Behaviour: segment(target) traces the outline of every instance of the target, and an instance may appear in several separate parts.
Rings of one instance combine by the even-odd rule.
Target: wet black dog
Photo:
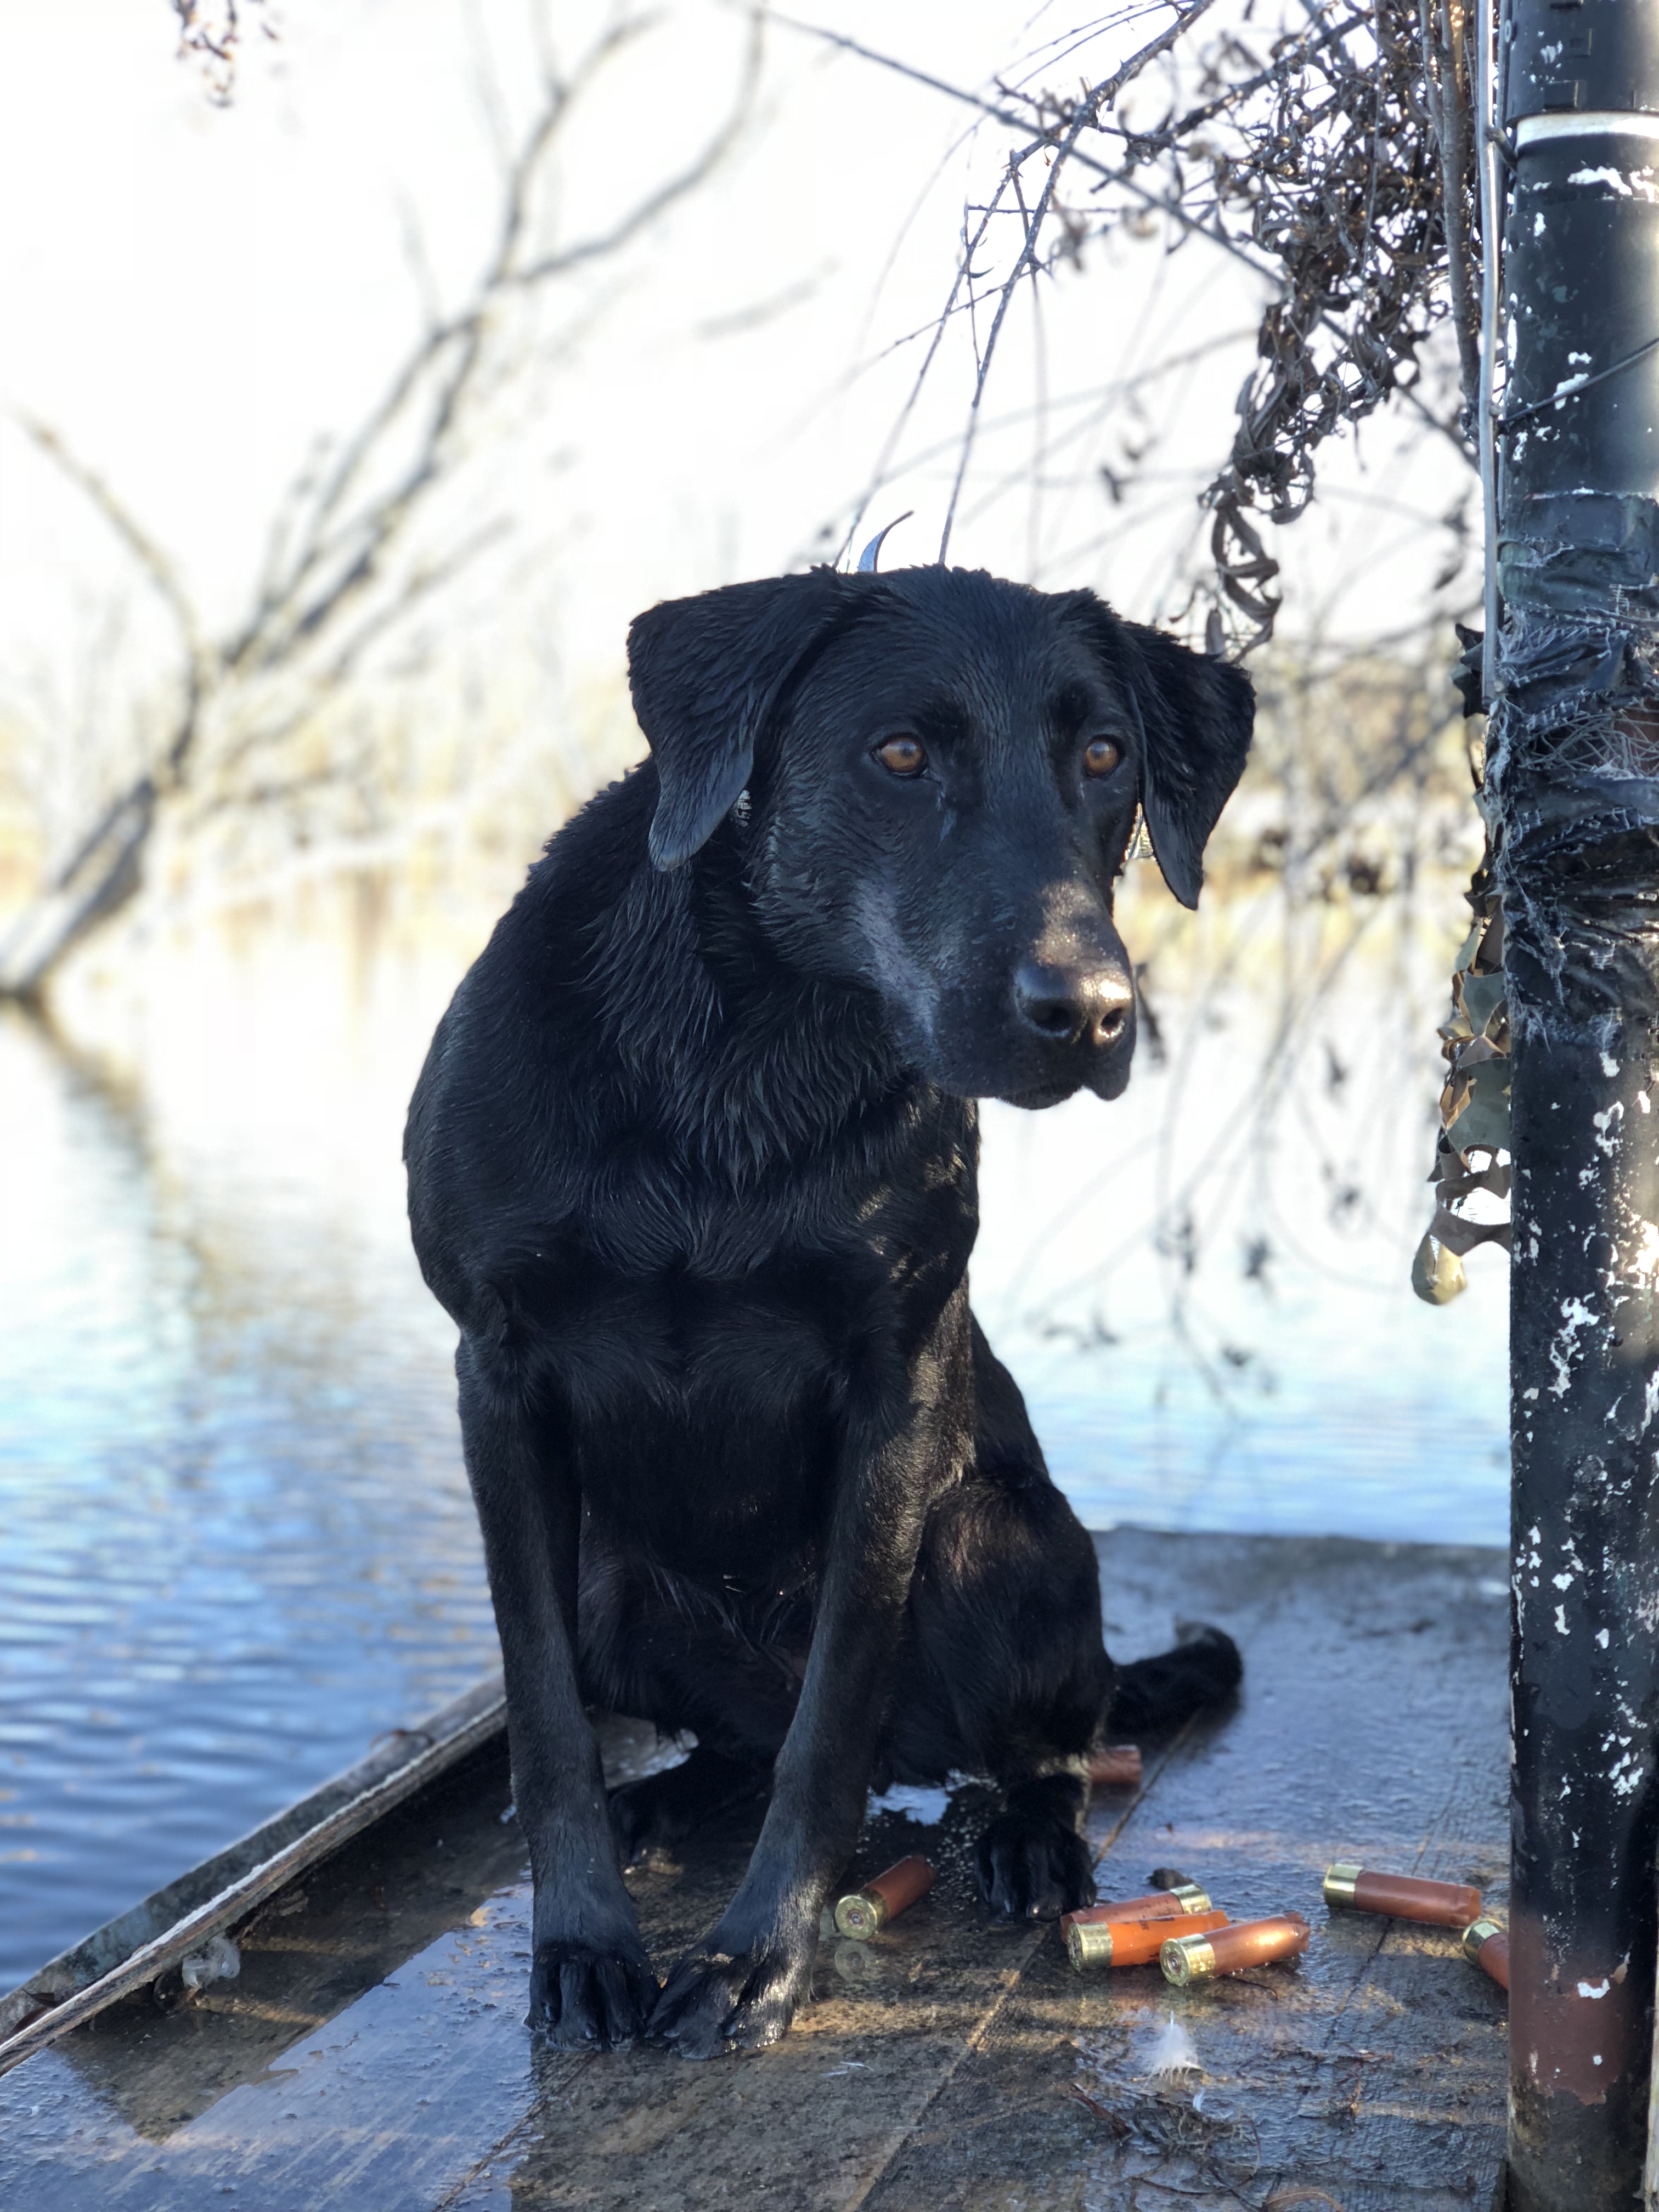
[[[809,1984],[821,1906],[856,1843],[872,1771],[919,1782],[977,1771],[1004,1791],[979,1853],[982,1892],[994,1911],[1048,1915],[1091,1898],[1083,1761],[1113,1698],[1093,1546],[1049,1479],[1020,1397],[969,1311],[966,1270],[976,1230],[975,1097],[1042,1107],[1079,1091],[1119,1096],[1134,1045],[1133,988],[1110,908],[1139,804],[1176,895],[1195,902],[1204,843],[1244,763],[1253,711],[1246,678],[1114,615],[1089,592],[1044,595],[977,574],[926,568],[877,577],[817,571],[657,606],[632,626],[631,688],[652,759],[591,804],[555,838],[445,1015],[415,1097],[406,1145],[414,1238],[428,1283],[459,1325],[459,1411],[504,1654],[514,1786],[535,1880],[532,2017],[559,2045],[617,2044],[647,2029],[691,2055],[757,2046],[781,2036]],[[771,1800],[746,1876],[726,1913],[658,1990],[620,1869],[769,1768]],[[1211,1632],[1117,1674],[1114,1723],[1127,1731],[1170,1723],[1228,1692],[1239,1674],[1233,1645]],[[688,1763],[606,1799],[587,1704],[696,1734]]]

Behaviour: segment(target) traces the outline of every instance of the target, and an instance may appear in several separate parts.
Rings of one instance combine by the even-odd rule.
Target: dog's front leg
[[[848,1425],[811,1649],[797,1711],[775,1763],[770,1806],[743,1884],[719,1923],[671,1972],[652,2019],[652,2032],[690,2057],[760,2048],[781,2038],[810,1985],[822,1907],[857,1842],[894,1659],[927,1514],[941,1489],[960,1474],[969,1439],[963,1409],[971,1405],[965,1294],[957,1295],[908,1370],[872,1382],[855,1403]]]
[[[574,1655],[580,1495],[567,1455],[532,1409],[522,1380],[498,1352],[464,1336],[456,1358],[466,1465],[480,1522],[504,1665],[512,1771],[519,1820],[528,1844],[534,1887],[530,2023],[562,2047],[611,2047],[640,2033],[659,1991],[617,1861],[599,1750],[581,1702]]]

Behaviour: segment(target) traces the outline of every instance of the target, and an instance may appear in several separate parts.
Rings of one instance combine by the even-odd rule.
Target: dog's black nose
[[[1125,1035],[1133,1002],[1133,985],[1121,969],[1112,967],[1096,969],[1065,967],[1027,961],[1018,969],[1014,981],[1015,1005],[1023,1021],[1044,1038],[1060,1043],[1083,1042],[1103,1048],[1118,1042]]]

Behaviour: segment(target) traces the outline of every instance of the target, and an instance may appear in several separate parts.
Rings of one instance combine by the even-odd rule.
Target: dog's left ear
[[[848,579],[827,568],[740,584],[659,605],[635,618],[629,631],[629,685],[636,717],[652,750],[660,791],[648,838],[649,856],[659,869],[678,867],[704,844],[749,782],[760,732],[806,664],[838,627],[853,603]]]
[[[1146,740],[1141,803],[1156,857],[1169,889],[1183,905],[1195,909],[1203,878],[1202,857],[1208,838],[1242,774],[1252,738],[1254,689],[1244,671],[1192,650],[1148,626],[1121,621],[1091,593],[1079,593],[1074,610],[1109,672],[1130,696]]]

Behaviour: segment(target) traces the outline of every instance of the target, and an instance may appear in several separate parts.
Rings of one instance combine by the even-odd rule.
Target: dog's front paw
[[[681,1960],[672,1971],[651,2018],[650,2033],[688,2058],[709,2058],[737,2051],[757,2050],[779,2041],[788,2029],[796,2008],[810,1988],[812,1948],[762,1942],[736,1954],[720,1949],[718,1929],[698,1951]]]
[[[1035,1792],[1013,1794],[1007,1807],[989,1823],[978,1844],[975,1871],[981,1899],[994,1911],[1011,1917],[1050,1919],[1093,1903],[1096,1894],[1091,1853],[1068,1809]]]
[[[559,2049],[610,2049],[629,2044],[643,2033],[659,1995],[659,1985],[642,1952],[605,1951],[577,1942],[550,1940],[538,1943],[532,1963],[528,2024]]]

